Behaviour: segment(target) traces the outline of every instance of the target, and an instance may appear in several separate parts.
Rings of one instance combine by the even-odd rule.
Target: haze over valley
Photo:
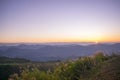
[[[58,60],[73,59],[84,56],[89,56],[95,54],[97,52],[103,52],[107,54],[117,53],[120,52],[120,43],[48,43],[44,44],[46,43],[38,44],[29,44],[25,43],[27,44],[1,44],[0,49],[0,56],[4,56],[16,58],[24,58],[34,61],[54,61]]]

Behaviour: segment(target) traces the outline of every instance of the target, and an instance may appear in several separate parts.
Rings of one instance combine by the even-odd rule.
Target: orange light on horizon
[[[92,38],[63,38],[65,39],[61,38],[48,38],[44,39],[36,38],[25,38],[17,39],[13,39],[7,40],[9,39],[4,39],[0,40],[0,43],[40,43],[53,42],[93,42],[97,43],[102,42],[120,42],[120,38],[118,37],[113,38],[109,37],[94,37],[96,38],[92,37],[94,38],[90,37]]]

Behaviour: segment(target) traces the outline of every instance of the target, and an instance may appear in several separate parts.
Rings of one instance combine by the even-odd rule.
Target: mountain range
[[[24,58],[34,61],[47,61],[62,60],[70,58],[74,58],[82,56],[89,56],[97,52],[97,51],[101,51],[107,54],[110,54],[114,52],[115,53],[120,53],[120,43],[96,43],[84,45],[80,44],[76,44],[73,43],[69,44],[64,44],[60,45],[56,44],[18,44],[12,45],[14,44],[10,45],[11,44],[7,45],[1,44],[0,47],[0,56],[3,56],[15,58]]]

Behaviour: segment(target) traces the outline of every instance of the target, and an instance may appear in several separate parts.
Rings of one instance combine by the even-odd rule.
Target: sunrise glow
[[[0,43],[15,43],[24,42],[31,43],[52,42],[94,42],[98,43],[99,42],[120,42],[120,8],[119,10],[120,4],[119,6],[120,1],[108,0],[74,0],[69,0],[71,1],[65,0],[51,0],[53,1],[45,0],[35,0],[37,1],[31,0],[11,0],[13,1],[7,0],[3,0],[1,1],[0,2],[0,12],[1,10],[0,19]]]

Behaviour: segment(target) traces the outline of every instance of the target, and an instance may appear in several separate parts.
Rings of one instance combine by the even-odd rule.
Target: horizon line
[[[108,41],[104,42],[101,42],[97,41],[99,42],[91,41],[89,42],[0,42],[0,44],[41,44],[54,43],[120,43],[120,41],[114,42],[109,42],[111,41],[106,42]]]

